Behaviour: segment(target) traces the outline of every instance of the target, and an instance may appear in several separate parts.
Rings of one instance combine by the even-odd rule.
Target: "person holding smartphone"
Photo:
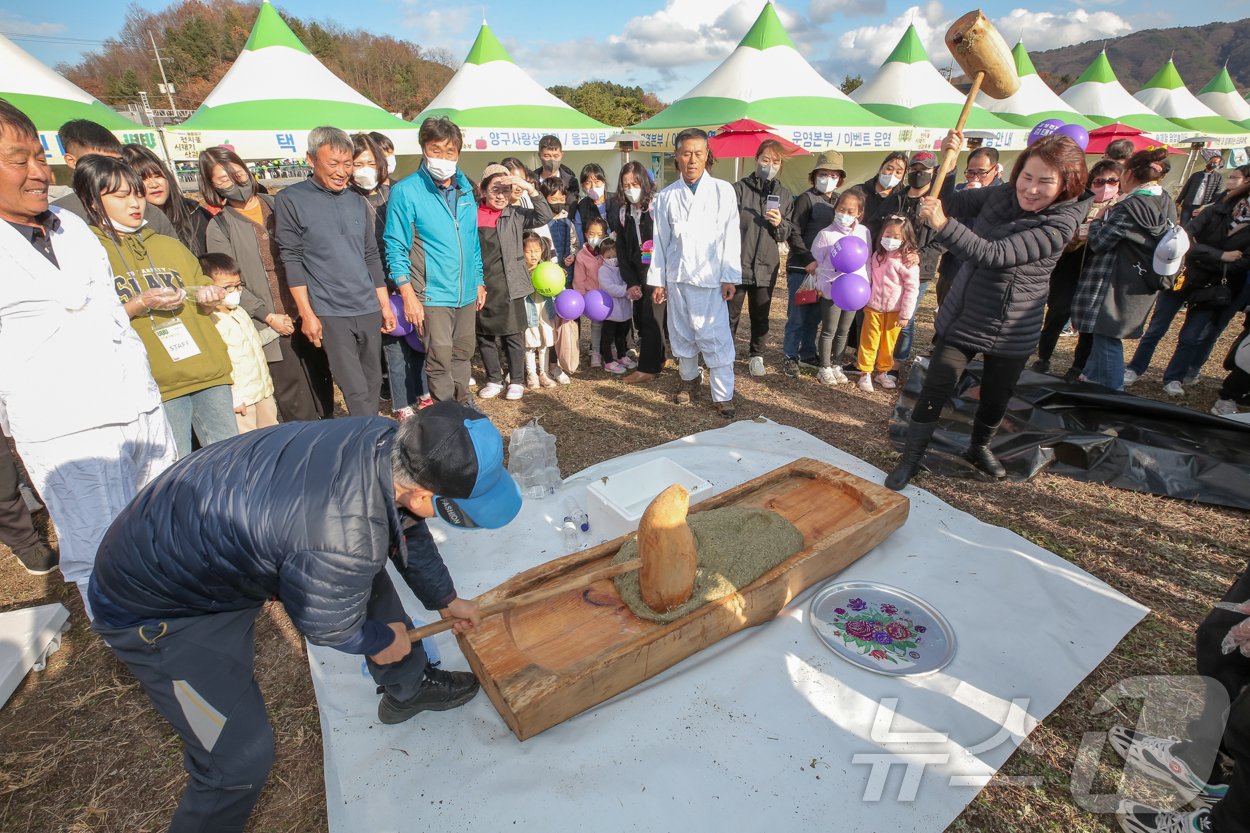
[[[739,207],[742,278],[741,290],[728,301],[731,332],[736,333],[744,301],[748,307],[750,320],[749,369],[752,376],[765,376],[764,343],[769,331],[769,313],[780,264],[778,244],[790,237],[794,197],[778,180],[786,152],[784,146],[776,140],[766,140],[760,144],[755,156],[755,170],[734,185]]]

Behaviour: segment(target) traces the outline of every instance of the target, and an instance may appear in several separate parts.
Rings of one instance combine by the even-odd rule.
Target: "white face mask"
[[[601,186],[592,186],[587,189],[587,194],[593,201],[597,202],[604,196],[604,188]]]
[[[831,193],[836,189],[840,182],[840,178],[832,175],[821,175],[816,177],[815,184],[816,190],[823,194],[827,194]]]
[[[970,181],[965,185],[969,189],[978,189],[984,186],[982,184],[980,181]]]
[[[386,157],[387,176],[389,176],[393,174],[397,166],[397,156],[391,155]]]
[[[883,249],[888,252],[893,252],[898,250],[901,246],[903,241],[898,238],[882,238],[879,243]]]
[[[834,218],[834,222],[837,227],[844,230],[848,230],[854,227],[857,218],[853,215],[842,213],[835,213]]]
[[[637,204],[642,196],[642,189],[636,186],[634,187],[625,188],[624,192],[627,199],[631,204]]]
[[[603,238],[599,236],[591,236],[587,238],[587,245],[593,248],[597,248],[601,242],[602,242]]]
[[[884,188],[891,189],[898,185],[901,181],[901,177],[891,174],[885,174],[883,173],[878,175],[878,183]]]
[[[372,191],[378,186],[378,177],[376,168],[372,165],[354,169],[353,178],[358,186],[367,191]]]
[[[237,308],[241,302],[241,290],[236,289],[226,293],[225,297],[223,299],[222,304],[227,307],[232,308]]]
[[[436,181],[440,182],[448,180],[455,176],[457,169],[457,162],[454,160],[431,158],[426,158],[426,164],[427,168],[432,178]]]
[[[618,258],[614,257],[609,257],[604,259],[605,264],[613,267],[617,266],[618,262]]]
[[[114,230],[120,233],[124,233],[128,234],[137,232],[147,223],[146,219],[144,220],[137,226],[132,227],[124,225],[109,217],[109,221]]]

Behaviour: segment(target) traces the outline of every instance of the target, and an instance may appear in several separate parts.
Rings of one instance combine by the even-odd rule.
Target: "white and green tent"
[[[1250,128],[1250,103],[1239,94],[1225,65],[1210,82],[1200,90],[1197,96],[1198,100],[1222,117],[1244,127]]]
[[[244,159],[304,156],[308,131],[327,124],[352,132],[381,131],[391,138],[399,155],[419,152],[414,126],[380,108],[333,74],[302,44],[268,0],[263,1],[249,38],[234,64],[189,120],[168,129],[174,139],[169,150],[177,158],[196,158],[201,150],[216,145],[229,145]]]
[[[917,138],[921,147],[934,146],[957,121],[966,97],[957,90],[934,68],[913,24],[909,25],[899,42],[874,77],[852,92],[850,98],[883,118],[917,127]],[[1008,122],[974,104],[964,129],[991,132],[986,143],[1002,149],[1023,148],[1028,134],[1020,125]]]
[[[1169,121],[1132,96],[1119,82],[1111,66],[1104,49],[1068,90],[1061,94],[1062,100],[1091,120],[1103,126],[1115,123],[1121,123],[1141,130],[1166,144],[1176,144],[1182,139],[1193,135],[1193,131]]]
[[[57,131],[62,124],[73,119],[87,119],[98,123],[117,135],[122,142],[143,144],[160,154],[159,139],[156,131],[125,118],[74,84],[44,65],[4,36],[0,34],[0,96],[25,113],[35,124],[50,164],[64,164],[63,151],[57,138]]]
[[[1088,130],[1096,128],[1097,124],[1078,113],[1054,92],[1039,75],[1021,40],[1012,50],[1016,67],[1020,80],[1020,88],[1012,96],[1002,99],[994,99],[983,92],[978,95],[977,104],[1003,119],[1031,130],[1039,122],[1049,119],[1059,119],[1069,123],[1076,124]]]
[[[413,120],[417,124],[430,117],[448,117],[464,132],[465,150],[507,152],[536,151],[540,137],[549,134],[557,136],[566,151],[615,149],[615,145],[608,140],[617,130],[576,110],[546,90],[519,67],[484,21],[464,63],[434,100]]]
[[[660,113],[630,129],[643,135],[642,147],[670,147],[673,134],[689,126],[711,129],[746,117],[770,126],[773,132],[810,151],[835,149],[840,151],[889,150],[912,146],[910,126],[899,125],[858,105],[818,73],[797,50],[770,1],[731,55],[700,83]]]
[[[1250,131],[1220,116],[1200,101],[1186,87],[1171,58],[1167,62],[1134,96],[1138,100],[1162,116],[1184,128],[1189,128],[1193,133],[1207,135],[1213,139],[1209,146],[1222,148],[1245,146],[1250,138]]]

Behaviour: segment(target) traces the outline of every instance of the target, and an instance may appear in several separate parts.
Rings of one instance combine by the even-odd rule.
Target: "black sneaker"
[[[471,672],[452,672],[441,670],[427,663],[424,673],[425,677],[418,692],[407,701],[399,701],[384,691],[378,707],[378,717],[383,724],[394,725],[405,721],[425,710],[441,711],[459,707],[473,698],[479,689],[479,683]]]
[[[59,562],[59,554],[40,541],[30,547],[18,550],[13,550],[14,555],[30,575],[45,575],[57,569]]]
[[[790,357],[785,357],[783,363],[782,371],[785,376],[792,378],[798,378],[800,371],[798,360]]]

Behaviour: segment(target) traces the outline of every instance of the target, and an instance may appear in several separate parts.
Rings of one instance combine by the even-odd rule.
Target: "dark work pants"
[[[30,513],[19,490],[19,482],[16,461],[9,448],[7,439],[0,435],[0,543],[15,551],[28,549],[39,543],[39,538],[33,526]]]
[[[292,336],[277,338],[282,360],[267,363],[274,385],[274,397],[284,421],[313,421],[333,414],[333,394],[328,362],[324,350],[313,346],[298,328]]]
[[[744,285],[736,288],[733,298],[728,301],[729,322],[732,334],[736,334],[743,305],[747,304],[750,324],[749,357],[764,356],[764,343],[769,331],[769,316],[773,291],[771,286],[752,286]]]
[[[502,341],[508,360],[510,379],[510,384],[524,385],[526,383],[524,353],[524,335],[519,333],[498,337],[481,334],[477,335],[477,342],[487,376],[487,383],[502,384],[504,377],[498,341]]]
[[[642,286],[642,297],[633,303],[634,322],[638,332],[639,346],[638,371],[646,373],[657,374],[661,372],[665,358],[662,332],[659,317],[663,311],[663,305],[655,305],[652,298],[653,288],[649,286]]]
[[[938,420],[942,409],[949,400],[965,368],[976,352],[968,349],[947,344],[939,338],[925,374],[923,386],[912,415],[912,422],[931,423]],[[1016,383],[1027,361],[1027,357],[1004,357],[986,354],[983,359],[979,404],[975,417],[977,421],[990,426],[997,426],[1005,414]]]
[[[321,318],[323,329],[323,343],[333,377],[343,395],[350,416],[377,416],[382,376],[379,358],[381,351],[381,310],[358,316],[327,316]]]
[[[605,364],[615,359],[624,358],[628,351],[628,337],[630,329],[630,322],[605,320],[602,324],[600,336],[600,353]]]
[[[1092,333],[1079,333],[1074,351],[1073,360],[1068,374],[1080,374],[1084,369],[1088,361],[1093,345],[1093,337]]]
[[[471,358],[474,351],[476,322],[476,303],[471,303],[461,307],[425,307],[425,342],[427,349],[425,370],[431,397],[436,401],[468,402],[470,394]]]
[[[97,620],[96,630],[136,677],[158,712],[169,722],[184,742],[184,765],[190,777],[169,829],[171,833],[241,833],[261,792],[274,758],[274,736],[254,673],[255,620],[261,608],[255,607],[244,610],[165,620],[125,629],[104,628]],[[409,699],[421,685],[426,657],[419,643],[405,660],[389,666],[368,665],[376,682],[397,698]],[[385,570],[375,579],[366,615],[382,622],[410,622]]]
[[[1069,320],[1072,304],[1079,279],[1084,258],[1084,248],[1062,255],[1052,274],[1044,322],[1037,351],[1038,358],[1048,362],[1051,358],[1063,328]]]

